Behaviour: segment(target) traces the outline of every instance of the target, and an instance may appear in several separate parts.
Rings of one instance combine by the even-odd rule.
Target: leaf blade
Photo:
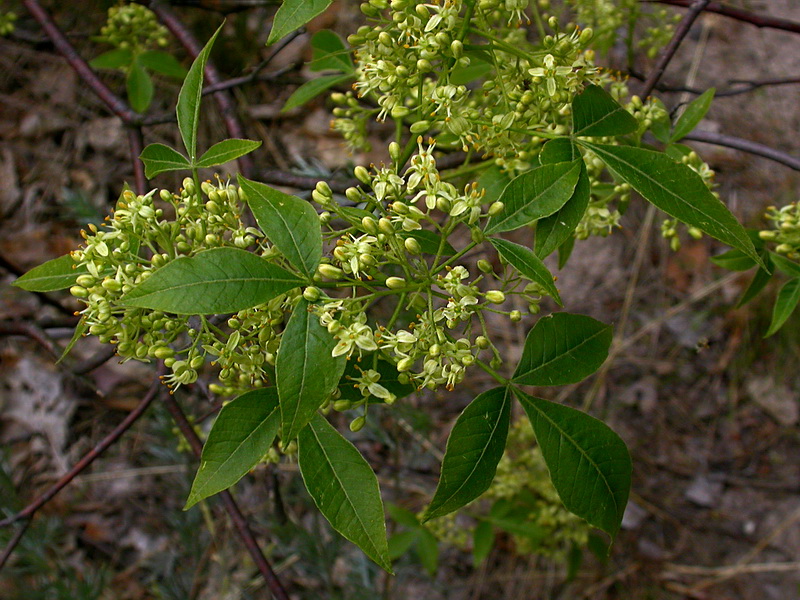
[[[498,463],[504,452],[510,421],[511,393],[509,388],[498,387],[480,394],[464,410],[458,418],[448,439],[439,482],[433,498],[423,518],[423,522],[445,515],[462,507],[481,495],[491,485]]]
[[[144,113],[151,103],[153,96],[153,85],[152,80],[144,67],[138,59],[134,59],[130,66],[127,76],[126,84],[127,88],[127,96],[132,109],[138,113]]]
[[[579,224],[588,207],[590,199],[591,184],[584,164],[581,169],[577,183],[570,199],[555,213],[538,221],[536,228],[536,235],[534,243],[534,252],[541,259],[547,257],[569,239]]]
[[[541,260],[530,250],[520,245],[498,238],[490,238],[491,243],[497,250],[499,255],[526,277],[542,286],[553,299],[557,302],[559,306],[563,306],[559,293],[555,285],[553,276]]]
[[[315,72],[327,70],[334,70],[349,73],[354,71],[354,66],[349,51],[344,42],[335,32],[326,29],[316,32],[311,40],[312,52],[312,60],[309,64],[309,69]]]
[[[596,85],[588,85],[582,93],[575,97],[572,104],[573,124],[573,133],[577,136],[617,136],[635,132],[638,128],[638,121],[602,88]]]
[[[277,390],[273,388],[263,388],[242,394],[224,406],[219,413],[204,445],[198,470],[184,508],[186,510],[198,502],[233,485],[260,462],[272,444],[277,434],[279,425],[279,411]]]
[[[182,257],[174,260],[154,272],[150,277],[139,284],[121,298],[120,302],[125,305],[152,309],[177,314],[224,314],[236,312],[260,304],[301,285],[303,281],[292,274],[247,251],[235,248],[216,248],[203,251],[192,257]]]
[[[282,337],[276,360],[276,377],[281,413],[281,438],[286,444],[295,438],[337,386],[344,371],[346,361],[343,356],[333,357],[332,352],[337,340],[319,323],[318,317],[309,311],[310,305],[305,299],[301,299],[290,318]]]
[[[303,26],[316,16],[320,14],[331,4],[332,0],[284,0],[274,17],[272,28],[269,34],[267,42],[268,46],[281,39],[287,35]]]
[[[597,370],[607,357],[612,339],[612,328],[588,316],[566,313],[555,313],[539,319],[526,338],[522,356],[516,370],[512,381],[517,384],[540,386],[564,385],[578,382]]]
[[[570,198],[577,183],[580,171],[579,160],[572,163],[560,163],[544,165],[522,174],[511,181],[505,188],[499,198],[505,205],[505,209],[499,216],[490,218],[485,230],[487,234],[501,233],[529,224],[541,218],[549,216],[559,210]]]
[[[308,426],[301,431],[298,441],[298,460],[302,477],[309,493],[322,514],[341,535],[361,548],[369,558],[388,572],[392,573],[387,541],[383,506],[377,479],[369,465],[354,446],[344,438],[320,415],[315,414]]]
[[[250,140],[233,138],[224,140],[214,144],[201,156],[197,162],[197,167],[202,168],[206,168],[223,164],[236,159],[251,152],[261,146],[262,142]]]
[[[38,265],[15,280],[12,285],[30,292],[48,292],[61,290],[73,286],[78,276],[87,272],[85,267],[77,267],[70,254],[66,254]]]
[[[187,71],[177,60],[173,55],[166,52],[155,50],[149,50],[139,54],[139,59],[142,65],[151,70],[162,75],[176,79],[181,80],[187,75]]]
[[[679,141],[693,130],[706,115],[712,103],[715,93],[715,88],[710,88],[689,104],[676,123],[669,140],[672,143]]]
[[[531,396],[515,389],[515,393],[531,423],[554,486],[566,508],[583,519],[605,531],[614,539],[618,533],[630,491],[632,466],[630,455],[625,444],[617,434],[602,422],[584,413],[568,407]]]
[[[334,86],[353,79],[353,75],[348,73],[343,74],[335,74],[318,77],[305,82],[292,93],[282,108],[280,112],[286,112],[294,108],[301,106],[324,92]]]
[[[191,165],[186,157],[171,147],[158,143],[154,143],[145,147],[139,157],[145,167],[145,176],[149,179],[161,173],[178,170],[190,169]]]
[[[697,227],[712,237],[742,251],[763,267],[763,263],[746,231],[722,202],[712,195],[700,177],[688,167],[674,161],[662,153],[633,147],[581,143],[596,153],[619,178],[628,183],[647,200],[661,210],[687,224]]]
[[[197,130],[204,77],[204,69],[215,41],[222,28],[221,24],[193,62],[184,80],[180,90],[176,107],[176,116],[181,137],[191,162],[196,161]]]
[[[294,196],[290,196],[261,183],[250,181],[240,176],[239,183],[245,193],[245,198],[259,226],[273,244],[277,247],[290,263],[308,278],[313,277],[321,259],[322,253],[322,234],[318,216],[310,203]]]
[[[764,337],[766,338],[775,334],[785,323],[794,311],[800,301],[800,279],[790,279],[781,288],[778,293],[774,307],[770,325]]]

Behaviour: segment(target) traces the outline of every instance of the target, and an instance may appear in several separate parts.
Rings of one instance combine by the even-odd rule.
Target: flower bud
[[[86,274],[82,275],[78,276],[76,280],[76,284],[83,287],[88,288],[94,286],[95,280],[93,276]]]
[[[399,201],[392,202],[391,209],[393,211],[399,215],[405,215],[409,213],[409,209],[408,205],[403,202]]]
[[[365,426],[366,420],[366,416],[360,416],[355,419],[351,422],[349,427],[352,432],[357,432],[361,430]]]
[[[450,45],[451,52],[456,59],[460,58],[463,54],[464,49],[463,44],[460,40],[454,40]]]
[[[370,184],[371,180],[368,170],[362,165],[359,165],[354,168],[354,176],[361,182],[365,184]]]
[[[303,293],[303,297],[309,302],[313,302],[319,299],[321,294],[319,289],[313,286],[309,286],[304,289]]]
[[[505,300],[505,295],[502,291],[498,290],[488,290],[485,295],[486,300],[492,303],[497,304],[502,304]]]
[[[410,254],[415,255],[419,255],[422,251],[421,245],[419,243],[415,238],[411,237],[407,237],[404,241],[404,245],[406,249]]]
[[[488,212],[489,216],[495,217],[501,214],[504,210],[505,206],[503,202],[499,201],[494,201],[490,206]]]
[[[339,279],[343,275],[343,271],[339,268],[329,264],[325,263],[321,263],[318,267],[318,273],[322,276],[331,279]]]
[[[394,227],[390,220],[384,217],[382,217],[378,222],[378,227],[380,232],[384,233],[386,235],[394,235],[395,231],[394,232]]]
[[[513,322],[517,322],[521,321],[522,317],[521,311],[517,310],[513,310],[509,315],[510,320]]]
[[[389,144],[389,154],[393,161],[397,161],[401,158],[402,154],[402,150],[401,145],[394,141]]]
[[[486,337],[481,335],[481,336],[476,337],[475,341],[475,345],[479,348],[481,349],[485,349],[489,347],[490,345],[490,340]]]
[[[364,231],[375,236],[378,232],[378,224],[374,217],[366,216],[361,219],[361,224]]]
[[[387,31],[382,31],[378,36],[378,41],[385,46],[390,47],[390,48],[394,45],[394,41],[391,35]]]
[[[402,373],[408,371],[413,367],[414,361],[411,357],[407,357],[402,359],[397,363],[396,368],[398,372]]]
[[[482,273],[488,274],[493,272],[493,268],[491,264],[487,259],[481,259],[477,261],[478,268]]]
[[[361,192],[357,188],[353,187],[346,188],[345,195],[348,200],[354,203],[358,203],[362,201]]]
[[[404,278],[398,277],[388,277],[385,283],[386,287],[390,289],[401,289],[406,287],[406,282]]]
[[[84,287],[79,285],[75,285],[70,288],[70,293],[74,296],[80,298],[86,298],[89,294],[88,290]]]
[[[429,130],[431,125],[429,121],[417,121],[411,125],[409,129],[412,134],[420,134],[425,132]]]
[[[172,200],[173,196],[171,192],[165,189],[161,189],[163,190],[160,190],[159,195],[162,201],[168,202]]]
[[[333,409],[339,412],[349,410],[352,406],[352,401],[348,400],[336,400],[333,404]]]

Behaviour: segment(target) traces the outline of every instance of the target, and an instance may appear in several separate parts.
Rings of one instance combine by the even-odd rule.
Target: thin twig
[[[201,52],[202,46],[179,18],[161,0],[154,0],[149,3],[149,7],[178,40],[193,58]],[[227,91],[214,92],[213,97],[217,105],[229,136],[233,138],[245,138],[245,133],[232,98]],[[212,61],[208,60],[205,67],[205,77],[208,83],[213,86],[218,84],[223,80]],[[254,163],[251,156],[245,155],[238,159],[241,172],[247,177],[251,177],[254,170]]]
[[[709,0],[695,0],[691,5],[690,11],[686,14],[676,28],[671,40],[665,49],[661,53],[653,70],[648,77],[640,94],[643,99],[650,95],[666,69],[696,19],[709,3]]]
[[[116,346],[111,346],[102,349],[92,356],[74,365],[71,369],[72,372],[78,375],[84,375],[98,368],[107,362],[116,355]]]
[[[31,523],[30,519],[24,521],[20,528],[16,531],[14,535],[7,544],[0,558],[0,570],[1,572],[8,560],[22,539]]]
[[[730,97],[747,93],[765,87],[800,84],[800,77],[783,77],[781,78],[770,78],[757,80],[731,79],[726,82],[729,87],[724,89],[720,89],[715,92],[714,98]],[[661,83],[656,86],[656,90],[663,93],[687,93],[695,95],[700,95],[708,90],[690,86],[670,85]],[[630,77],[641,80],[646,79],[642,74],[634,70],[629,70],[627,73]]]
[[[150,388],[135,409],[128,414],[122,422],[118,425],[90,451],[81,458],[73,467],[45,492],[19,512],[0,521],[0,527],[5,527],[21,519],[29,518],[56,495],[103,453],[115,442],[141,417],[157,395],[161,385],[159,380],[155,379]]]
[[[684,137],[684,139],[707,143],[736,149],[748,153],[770,159],[796,170],[800,171],[800,159],[788,154],[765,145],[729,135],[711,132],[696,130]]]
[[[259,546],[257,541],[244,516],[229,491],[225,490],[220,495],[223,503],[233,523],[236,530],[265,580],[274,597],[278,600],[289,600],[288,594]],[[199,458],[202,452],[202,443],[174,397],[170,395],[166,400],[166,406],[177,426],[188,443],[194,454]]]
[[[53,340],[38,327],[31,323],[15,321],[10,322],[6,321],[0,321],[0,336],[4,335],[13,336],[21,336],[26,337],[35,341],[53,357],[57,359],[61,353],[58,347]]]
[[[777,29],[794,33],[800,33],[800,23],[786,19],[764,15],[722,4],[719,2],[709,2],[705,10],[714,13],[740,21],[745,22],[759,28],[768,28]],[[643,1],[663,4],[681,7],[690,7],[693,0],[643,0]]]

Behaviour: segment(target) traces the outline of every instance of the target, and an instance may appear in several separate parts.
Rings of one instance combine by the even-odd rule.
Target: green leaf
[[[655,98],[654,104],[664,112],[660,112],[658,118],[653,121],[650,127],[650,131],[656,138],[658,140],[664,144],[669,144],[671,132],[671,124],[669,116],[669,112],[661,100]]]
[[[262,142],[243,139],[227,139],[215,144],[204,153],[198,161],[196,166],[200,168],[206,168],[226,163],[251,152],[260,146]]]
[[[85,265],[78,268],[72,256],[67,254],[37,266],[15,280],[12,285],[31,292],[50,292],[68,288],[74,285],[78,276],[87,272]]]
[[[149,50],[140,54],[138,58],[142,65],[151,70],[162,75],[176,79],[181,80],[187,75],[187,71],[177,60],[173,55],[162,51],[154,50]]]
[[[240,311],[263,303],[301,285],[303,281],[294,275],[247,251],[235,248],[216,248],[203,251],[192,257],[180,257],[153,272],[151,276],[136,286],[120,299],[121,304],[179,314],[226,314]]]
[[[545,165],[522,174],[511,181],[504,189],[499,199],[505,204],[505,209],[500,215],[489,219],[485,232],[491,234],[513,230],[555,213],[570,199],[576,186],[583,161],[576,161],[571,163],[559,163]]]
[[[442,240],[441,236],[433,231],[421,229],[409,232],[400,232],[399,235],[404,238],[409,237],[416,239],[419,243],[423,253],[427,254],[436,255],[439,251]],[[449,242],[445,241],[442,247],[442,256],[451,256],[457,252]]]
[[[517,244],[499,238],[490,238],[490,240],[502,258],[515,268],[524,276],[542,286],[553,299],[557,302],[559,306],[564,306],[554,282],[553,276],[541,260],[529,249]]]
[[[733,271],[746,271],[756,266],[756,261],[739,249],[734,248],[716,256],[711,257],[711,261],[718,266]]]
[[[565,137],[561,137],[549,141],[543,146],[539,156],[540,163],[543,165],[564,162],[571,162],[581,158],[581,154],[577,145],[572,139]]]
[[[563,269],[567,262],[574,248],[575,242],[576,240],[574,236],[569,236],[558,248],[558,270]]]
[[[338,433],[322,416],[315,414],[309,425],[301,431],[298,440],[298,462],[305,485],[318,508],[335,530],[362,549],[367,556],[388,572],[392,573],[389,557],[383,506],[377,479],[371,468],[355,447]]]
[[[70,340],[55,364],[57,365],[63,361],[71,351],[79,339],[85,335],[89,328],[83,316],[77,325],[73,334]]]
[[[170,171],[190,169],[191,165],[187,158],[176,150],[163,144],[157,143],[146,146],[139,157],[145,167],[145,176],[149,179],[161,173]]]
[[[270,45],[281,39],[290,33],[302,27],[315,17],[323,12],[331,4],[332,0],[284,0],[274,17],[272,28],[268,36],[267,45]]]
[[[498,166],[494,165],[484,171],[477,180],[478,185],[484,192],[484,198],[483,202],[487,205],[499,199],[505,188],[507,187],[511,180],[510,176]]]
[[[712,237],[742,251],[763,266],[762,262],[745,230],[722,202],[712,195],[699,175],[687,166],[673,161],[662,153],[628,146],[600,145],[581,142],[590,149],[620,178],[632,186],[635,190],[659,209],[689,225],[697,227]]]
[[[551,215],[542,219],[537,222],[534,249],[535,254],[542,260],[571,238],[572,234],[585,214],[590,201],[591,184],[584,164],[580,171],[579,178],[571,197],[558,211]]]
[[[95,69],[118,69],[128,67],[133,60],[133,55],[130,49],[117,48],[108,51],[91,60],[88,64]]]
[[[438,540],[431,532],[426,529],[420,529],[419,536],[415,548],[416,553],[423,567],[427,572],[431,576],[435,575],[438,569],[439,551]]]
[[[138,113],[144,113],[151,103],[153,96],[153,85],[152,80],[143,65],[136,59],[131,64],[127,76],[127,96],[132,109]]]
[[[756,272],[747,288],[742,295],[736,305],[736,308],[740,308],[753,299],[767,284],[771,279],[773,274],[768,270],[759,268]],[[768,253],[765,253],[764,260],[768,268],[772,268],[772,262]]]
[[[769,337],[776,333],[785,323],[797,306],[800,301],[800,279],[790,279],[779,290],[773,310],[772,318],[770,326],[764,337]]]
[[[268,451],[277,435],[280,417],[277,390],[273,388],[264,388],[245,393],[223,406],[216,419],[203,448],[199,467],[184,509],[185,510],[202,500],[232,486],[259,463]]]
[[[618,533],[630,491],[632,464],[627,448],[618,435],[602,422],[577,410],[525,394],[518,390],[514,390],[531,423],[554,486],[567,509],[615,538]]]
[[[415,513],[398,505],[387,502],[386,509],[390,517],[399,525],[414,529],[417,529],[422,527]]]
[[[607,92],[597,85],[588,85],[583,92],[574,98],[572,105],[573,123],[573,134],[577,136],[617,136],[635,132],[638,128],[638,121],[627,111]]]
[[[794,278],[800,278],[800,265],[782,255],[770,251],[770,258],[777,269],[789,277]]]
[[[689,104],[676,123],[670,138],[670,142],[677,142],[691,132],[705,116],[709,109],[715,93],[715,88],[710,88]]]
[[[470,64],[465,67],[456,67],[451,70],[449,81],[451,85],[465,85],[486,76],[493,71],[493,65],[475,57],[470,57]]]
[[[420,534],[420,529],[415,529],[413,530],[402,531],[391,536],[388,541],[388,553],[390,560],[394,561],[407,552],[417,540]]]
[[[285,444],[294,439],[338,385],[345,367],[345,356],[333,357],[332,351],[338,341],[319,322],[319,318],[310,311],[310,304],[302,298],[295,308],[283,334],[276,360],[276,377],[281,413],[281,437]]]
[[[514,383],[537,386],[550,386],[577,383],[596,371],[606,359],[612,339],[612,328],[588,316],[566,313],[555,313],[538,320],[526,339],[522,356],[513,378]]]
[[[193,62],[185,78],[179,93],[176,109],[177,120],[180,133],[191,162],[194,163],[197,157],[197,133],[205,67],[212,47],[222,28],[221,24]]]
[[[509,388],[499,387],[480,394],[464,410],[458,418],[449,436],[442,465],[440,478],[435,494],[423,518],[423,522],[451,513],[477,498],[488,489],[494,477],[498,463],[504,452],[510,421],[511,393]]]
[[[334,32],[330,30],[320,30],[311,38],[312,54],[312,60],[308,67],[312,71],[316,71],[332,70],[350,73],[354,71],[354,66],[348,49],[341,38]]]
[[[287,100],[280,112],[285,112],[304,104],[323,93],[323,92],[336,85],[353,79],[353,74],[333,74],[316,78],[306,82],[295,90]]]
[[[310,203],[299,198],[285,194],[262,183],[250,181],[241,176],[237,179],[245,194],[246,199],[260,228],[291,264],[309,278],[315,274],[322,255],[322,233],[318,215]]]
[[[482,519],[478,523],[473,532],[473,549],[472,553],[473,559],[473,566],[477,568],[488,556],[494,544],[495,537],[494,533],[494,529],[491,523]]]

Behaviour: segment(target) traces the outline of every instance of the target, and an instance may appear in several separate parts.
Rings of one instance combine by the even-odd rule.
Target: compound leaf
[[[426,511],[423,521],[448,514],[464,506],[481,495],[490,485],[494,477],[498,463],[504,452],[510,421],[511,393],[509,388],[499,387],[480,394],[464,410],[458,418],[449,436],[443,461],[438,485],[430,505]]]
[[[68,288],[74,285],[78,276],[87,272],[85,265],[78,268],[71,255],[67,254],[37,266],[15,280],[13,285],[27,291],[34,292],[50,292]]]
[[[223,314],[237,312],[263,303],[301,285],[303,281],[296,276],[247,251],[235,248],[216,248],[203,251],[192,257],[180,257],[153,272],[151,276],[136,286],[121,298],[120,302],[125,305],[152,309],[177,314]]]
[[[245,393],[223,406],[210,431],[202,452],[200,464],[184,509],[185,510],[202,500],[232,486],[260,462],[271,446],[278,432],[280,417],[277,390],[273,388],[264,388]]]
[[[101,54],[89,62],[90,66],[95,69],[117,69],[125,67],[131,64],[133,57],[132,51],[127,48],[116,48]]]
[[[549,141],[543,146],[539,156],[539,160],[542,165],[563,162],[572,162],[582,157],[578,148],[573,140],[567,137],[561,137]]]
[[[139,157],[145,167],[145,176],[149,179],[161,173],[170,171],[190,169],[191,165],[187,158],[176,150],[159,142],[146,146]]]
[[[182,140],[192,163],[196,160],[197,132],[204,77],[204,70],[212,47],[222,28],[222,24],[215,32],[193,62],[184,80],[179,93],[176,109],[177,121]]]
[[[345,368],[346,360],[344,356],[332,357],[332,351],[338,341],[319,322],[318,316],[309,311],[310,305],[305,299],[301,299],[290,318],[282,337],[276,360],[276,377],[281,413],[281,438],[286,444],[295,438],[337,386]]]
[[[354,72],[354,66],[349,51],[340,37],[334,32],[330,30],[320,30],[311,38],[312,54],[312,60],[308,67],[312,71],[318,71],[331,70],[349,73]]]
[[[542,286],[547,292],[559,305],[563,306],[559,293],[554,283],[553,276],[541,260],[529,249],[520,245],[499,238],[491,238],[490,240],[502,258],[519,271],[524,276]]]
[[[607,532],[613,539],[618,532],[627,502],[631,484],[632,463],[626,445],[617,434],[602,422],[578,410],[528,395],[518,390],[514,390],[531,423],[554,486],[566,508],[591,524]]]
[[[638,121],[603,89],[596,85],[588,85],[583,92],[574,98],[572,105],[573,121],[573,134],[577,136],[614,136],[623,135],[634,132],[638,129]]]
[[[162,75],[176,79],[181,80],[187,75],[187,71],[177,60],[174,56],[166,52],[155,50],[149,50],[140,54],[138,58],[142,65],[151,70]]]
[[[566,313],[555,313],[538,320],[526,338],[522,357],[514,374],[513,383],[538,386],[550,386],[577,383],[597,370],[607,357],[612,338],[612,328],[588,316]]]
[[[499,198],[505,205],[504,211],[496,217],[490,218],[485,231],[488,235],[513,230],[555,213],[570,199],[576,186],[583,161],[575,161],[570,163],[564,162],[544,165],[524,173],[512,180],[505,188]]]
[[[257,141],[233,138],[224,140],[213,145],[199,159],[196,166],[200,168],[206,168],[223,164],[238,158],[253,151],[261,145],[261,141]]]
[[[307,489],[321,513],[339,533],[362,549],[367,556],[388,572],[392,572],[389,556],[383,505],[377,478],[367,462],[353,445],[343,437],[319,414],[314,414],[309,424],[300,433],[298,440],[298,460],[301,474]]]
[[[332,0],[285,0],[274,16],[272,28],[268,36],[267,45],[270,45],[281,39],[290,33],[302,27],[316,16],[320,14],[331,4]]]
[[[763,262],[756,251],[746,231],[724,204],[711,193],[699,175],[687,166],[676,162],[660,152],[627,146],[600,145],[581,142],[593,151],[620,179],[628,183],[647,200],[666,213],[691,226],[697,227],[712,237],[740,250],[763,266]]]

